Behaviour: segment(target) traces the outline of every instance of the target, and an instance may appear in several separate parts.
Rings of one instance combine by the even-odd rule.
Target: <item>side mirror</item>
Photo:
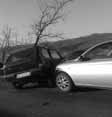
[[[81,55],[80,58],[81,61],[87,61],[91,59],[87,57],[86,57]]]

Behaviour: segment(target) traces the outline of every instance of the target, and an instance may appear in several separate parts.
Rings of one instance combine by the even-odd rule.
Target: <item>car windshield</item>
[[[98,59],[111,58],[112,58],[112,41],[111,43],[107,42],[109,43],[104,43],[97,46],[91,49],[84,54],[84,57],[90,59],[88,60]]]

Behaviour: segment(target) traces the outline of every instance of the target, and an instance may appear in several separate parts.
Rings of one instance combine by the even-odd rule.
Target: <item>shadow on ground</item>
[[[32,83],[34,84],[30,83],[26,85],[21,89],[23,89],[28,90],[26,89],[40,88],[57,88],[58,91],[61,92],[56,86],[57,85],[52,86],[54,85],[51,86],[47,84],[49,83],[43,83],[39,84],[35,83],[36,84]],[[74,93],[79,92],[93,92],[105,90],[107,89],[103,89],[92,87],[75,87],[72,92],[76,92]]]
[[[40,88],[55,88],[57,87],[53,84],[54,85],[49,85],[49,84],[45,82],[44,84],[44,82],[40,84],[36,83],[29,83],[25,85],[24,86],[22,89],[27,89]]]
[[[92,87],[77,87],[75,90],[75,92],[93,92],[105,90],[105,89],[96,88]],[[74,91],[74,90],[73,89],[73,91]]]

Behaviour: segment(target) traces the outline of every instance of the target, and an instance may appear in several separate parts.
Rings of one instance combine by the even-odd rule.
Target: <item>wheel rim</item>
[[[70,82],[67,76],[63,74],[61,74],[57,76],[57,82],[56,82],[58,87],[63,91],[68,91],[70,88]]]

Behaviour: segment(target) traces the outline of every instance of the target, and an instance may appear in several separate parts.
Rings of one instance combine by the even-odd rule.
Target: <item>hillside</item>
[[[102,34],[98,33],[100,34],[94,34],[87,36],[76,38],[64,40],[62,40],[54,42],[41,43],[40,45],[45,46],[47,46],[51,48],[55,48],[62,51],[72,51],[70,50],[74,51],[85,50],[94,45],[101,42],[105,41],[112,40],[112,33],[100,33]],[[33,45],[30,44],[28,45],[21,45],[14,47],[9,48],[12,50],[13,50],[21,48],[25,48]]]
[[[54,42],[41,43],[40,45],[45,46],[47,46],[51,48],[55,48],[60,51],[63,55],[63,56],[67,56],[71,54],[73,57],[74,55],[74,58],[82,53],[83,51],[96,44],[104,41],[112,40],[112,33],[104,33],[102,34],[93,34],[88,36],[76,38],[64,40],[62,40]],[[19,49],[19,50],[23,48],[26,48],[30,46],[31,47],[32,45],[30,44],[28,45],[20,45],[15,47],[11,47],[10,46],[9,51],[15,51]],[[1,56],[0,57],[1,60]],[[1,55],[1,52],[0,54]]]
[[[71,45],[71,48],[74,47],[74,49],[85,49],[90,47],[95,44],[105,41],[112,40],[112,33],[104,33],[102,34],[93,34],[88,36],[76,38],[65,40],[58,41],[53,43],[50,43],[51,46],[52,44],[52,46],[60,49],[61,48],[65,48],[66,47],[70,48]]]
[[[100,33],[98,34],[93,34],[88,36],[77,38],[65,40],[63,40],[55,42],[50,42],[48,45],[53,48],[57,48],[59,50],[64,54],[74,52],[81,51],[85,50],[94,45],[101,42],[105,41],[112,40],[112,33],[106,33],[100,34]]]

